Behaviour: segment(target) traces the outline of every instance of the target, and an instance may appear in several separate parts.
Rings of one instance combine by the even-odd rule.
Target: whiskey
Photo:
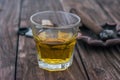
[[[72,55],[74,49],[73,49],[76,42],[76,38],[75,35],[74,37],[72,33],[57,31],[59,32],[55,32],[57,33],[53,35],[55,36],[51,38],[51,36],[50,38],[51,34],[49,34],[46,32],[37,33],[39,34],[35,36],[34,37],[36,43],[38,54],[38,56],[39,60],[49,64],[56,64],[65,63],[69,61],[71,59]]]

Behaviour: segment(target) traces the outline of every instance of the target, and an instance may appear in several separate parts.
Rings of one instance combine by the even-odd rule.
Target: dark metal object
[[[20,35],[28,37],[33,37],[32,31],[31,28],[25,27],[23,28],[19,28],[18,33]]]

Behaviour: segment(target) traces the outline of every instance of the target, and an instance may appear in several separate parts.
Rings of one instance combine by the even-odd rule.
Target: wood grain
[[[17,30],[19,26],[22,27],[30,27],[31,25],[29,19],[32,14],[39,11],[52,10],[64,10],[68,12],[71,7],[74,7],[82,11],[85,15],[96,23],[98,24],[102,24],[106,22],[114,22],[119,23],[120,21],[120,16],[119,18],[120,13],[120,9],[119,4],[120,4],[120,0],[4,0],[0,0],[0,80],[120,80],[120,65],[120,45],[105,47],[97,47],[91,46],[79,40],[76,46],[75,51],[73,65],[68,69],[64,71],[60,72],[50,72],[40,69],[38,66],[36,58],[36,51],[35,44],[33,40],[34,39],[27,38],[23,36],[17,36]],[[17,65],[15,64],[17,59]],[[22,5],[21,6],[21,1],[22,1]],[[18,42],[19,40],[19,44],[17,44]],[[16,58],[17,56],[18,54],[18,58]],[[17,51],[18,48],[18,53]]]
[[[85,75],[84,69],[82,65],[81,61],[78,57],[77,59],[78,54],[76,51],[75,54],[73,65],[68,69],[64,71],[60,72],[50,72],[43,70],[38,67],[36,56],[36,51],[35,44],[33,40],[33,39],[28,38],[21,36],[19,38],[19,47],[17,67],[17,73],[16,80],[81,80],[79,79],[83,80],[87,80],[86,73]],[[63,10],[63,9],[59,1],[57,0],[24,0],[22,6],[21,23],[21,27],[28,27],[30,26],[30,22],[29,19],[32,14],[39,11],[52,10]]]
[[[120,79],[119,66],[120,65],[119,60],[120,62],[119,56],[120,46],[115,45],[117,46],[105,47],[99,47],[91,46],[87,44],[82,42],[83,41],[78,40],[77,49],[81,57],[86,70],[86,72],[88,75],[88,79],[93,80],[118,80]],[[118,21],[120,17],[118,17],[119,12],[119,8],[117,9],[115,9],[119,4],[118,0],[113,1],[111,0],[79,0],[66,0],[68,1],[61,0],[62,5],[65,7],[63,7],[66,11],[70,11],[68,10],[72,7],[78,8],[76,9],[83,11],[90,19],[99,24],[106,22],[104,21],[111,22],[120,22]]]
[[[119,74],[119,65],[120,65],[118,57],[119,57],[119,53],[120,53],[117,49],[119,49],[120,48],[119,46],[105,47],[104,48],[100,47],[93,47],[86,44],[84,44],[81,42],[79,42],[78,49],[80,53],[80,55],[81,55],[84,62],[84,64],[86,68],[88,74],[90,78],[90,80],[94,80],[92,79],[99,80],[118,80],[120,79]],[[117,55],[117,59],[116,57]]]
[[[100,25],[105,23],[106,22],[115,22],[110,18],[108,16],[96,2],[92,0],[69,0],[63,1],[65,0],[60,0],[62,5],[64,9],[64,10],[68,12],[72,6],[72,8],[76,8],[76,9],[81,11],[82,12],[89,18],[91,18],[89,19],[93,21],[97,24]]]
[[[22,0],[0,0],[0,80],[14,80],[15,70],[16,53],[17,45],[17,34],[16,30],[18,29],[19,18],[20,6],[20,1]]]
[[[103,9],[106,14],[108,14],[108,18],[109,17],[113,20],[115,21],[113,22],[120,23],[120,19],[119,14],[120,16],[120,10],[119,12],[120,8],[120,7],[117,7],[120,5],[120,1],[118,0],[113,0],[115,1],[111,0],[105,0],[107,1],[101,0],[95,0],[102,9]]]

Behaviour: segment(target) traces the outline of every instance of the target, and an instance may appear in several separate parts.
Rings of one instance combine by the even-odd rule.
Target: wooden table
[[[120,19],[120,0],[0,0],[0,80],[120,80],[120,45],[113,46],[109,47],[93,47],[81,42],[78,40],[75,51],[73,65],[68,69],[64,71],[60,72],[50,72],[40,69],[38,66],[36,58],[36,53],[35,44],[33,40],[33,39],[22,36],[17,35],[17,32],[18,28],[23,27],[30,27],[30,23],[29,19],[32,14],[39,11],[52,10],[62,10],[67,11],[72,7],[76,7],[78,8],[86,14],[92,20],[98,24],[101,24],[105,22],[114,22],[119,23]]]

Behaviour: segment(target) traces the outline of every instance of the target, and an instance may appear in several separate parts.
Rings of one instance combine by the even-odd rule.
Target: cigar
[[[86,27],[94,32],[94,33],[99,35],[99,33],[103,31],[102,27],[100,27],[100,26],[96,24],[88,18],[85,14],[80,11],[77,10],[73,8],[71,8],[70,11],[70,13],[73,13],[78,15],[81,19],[82,24],[86,26]]]

